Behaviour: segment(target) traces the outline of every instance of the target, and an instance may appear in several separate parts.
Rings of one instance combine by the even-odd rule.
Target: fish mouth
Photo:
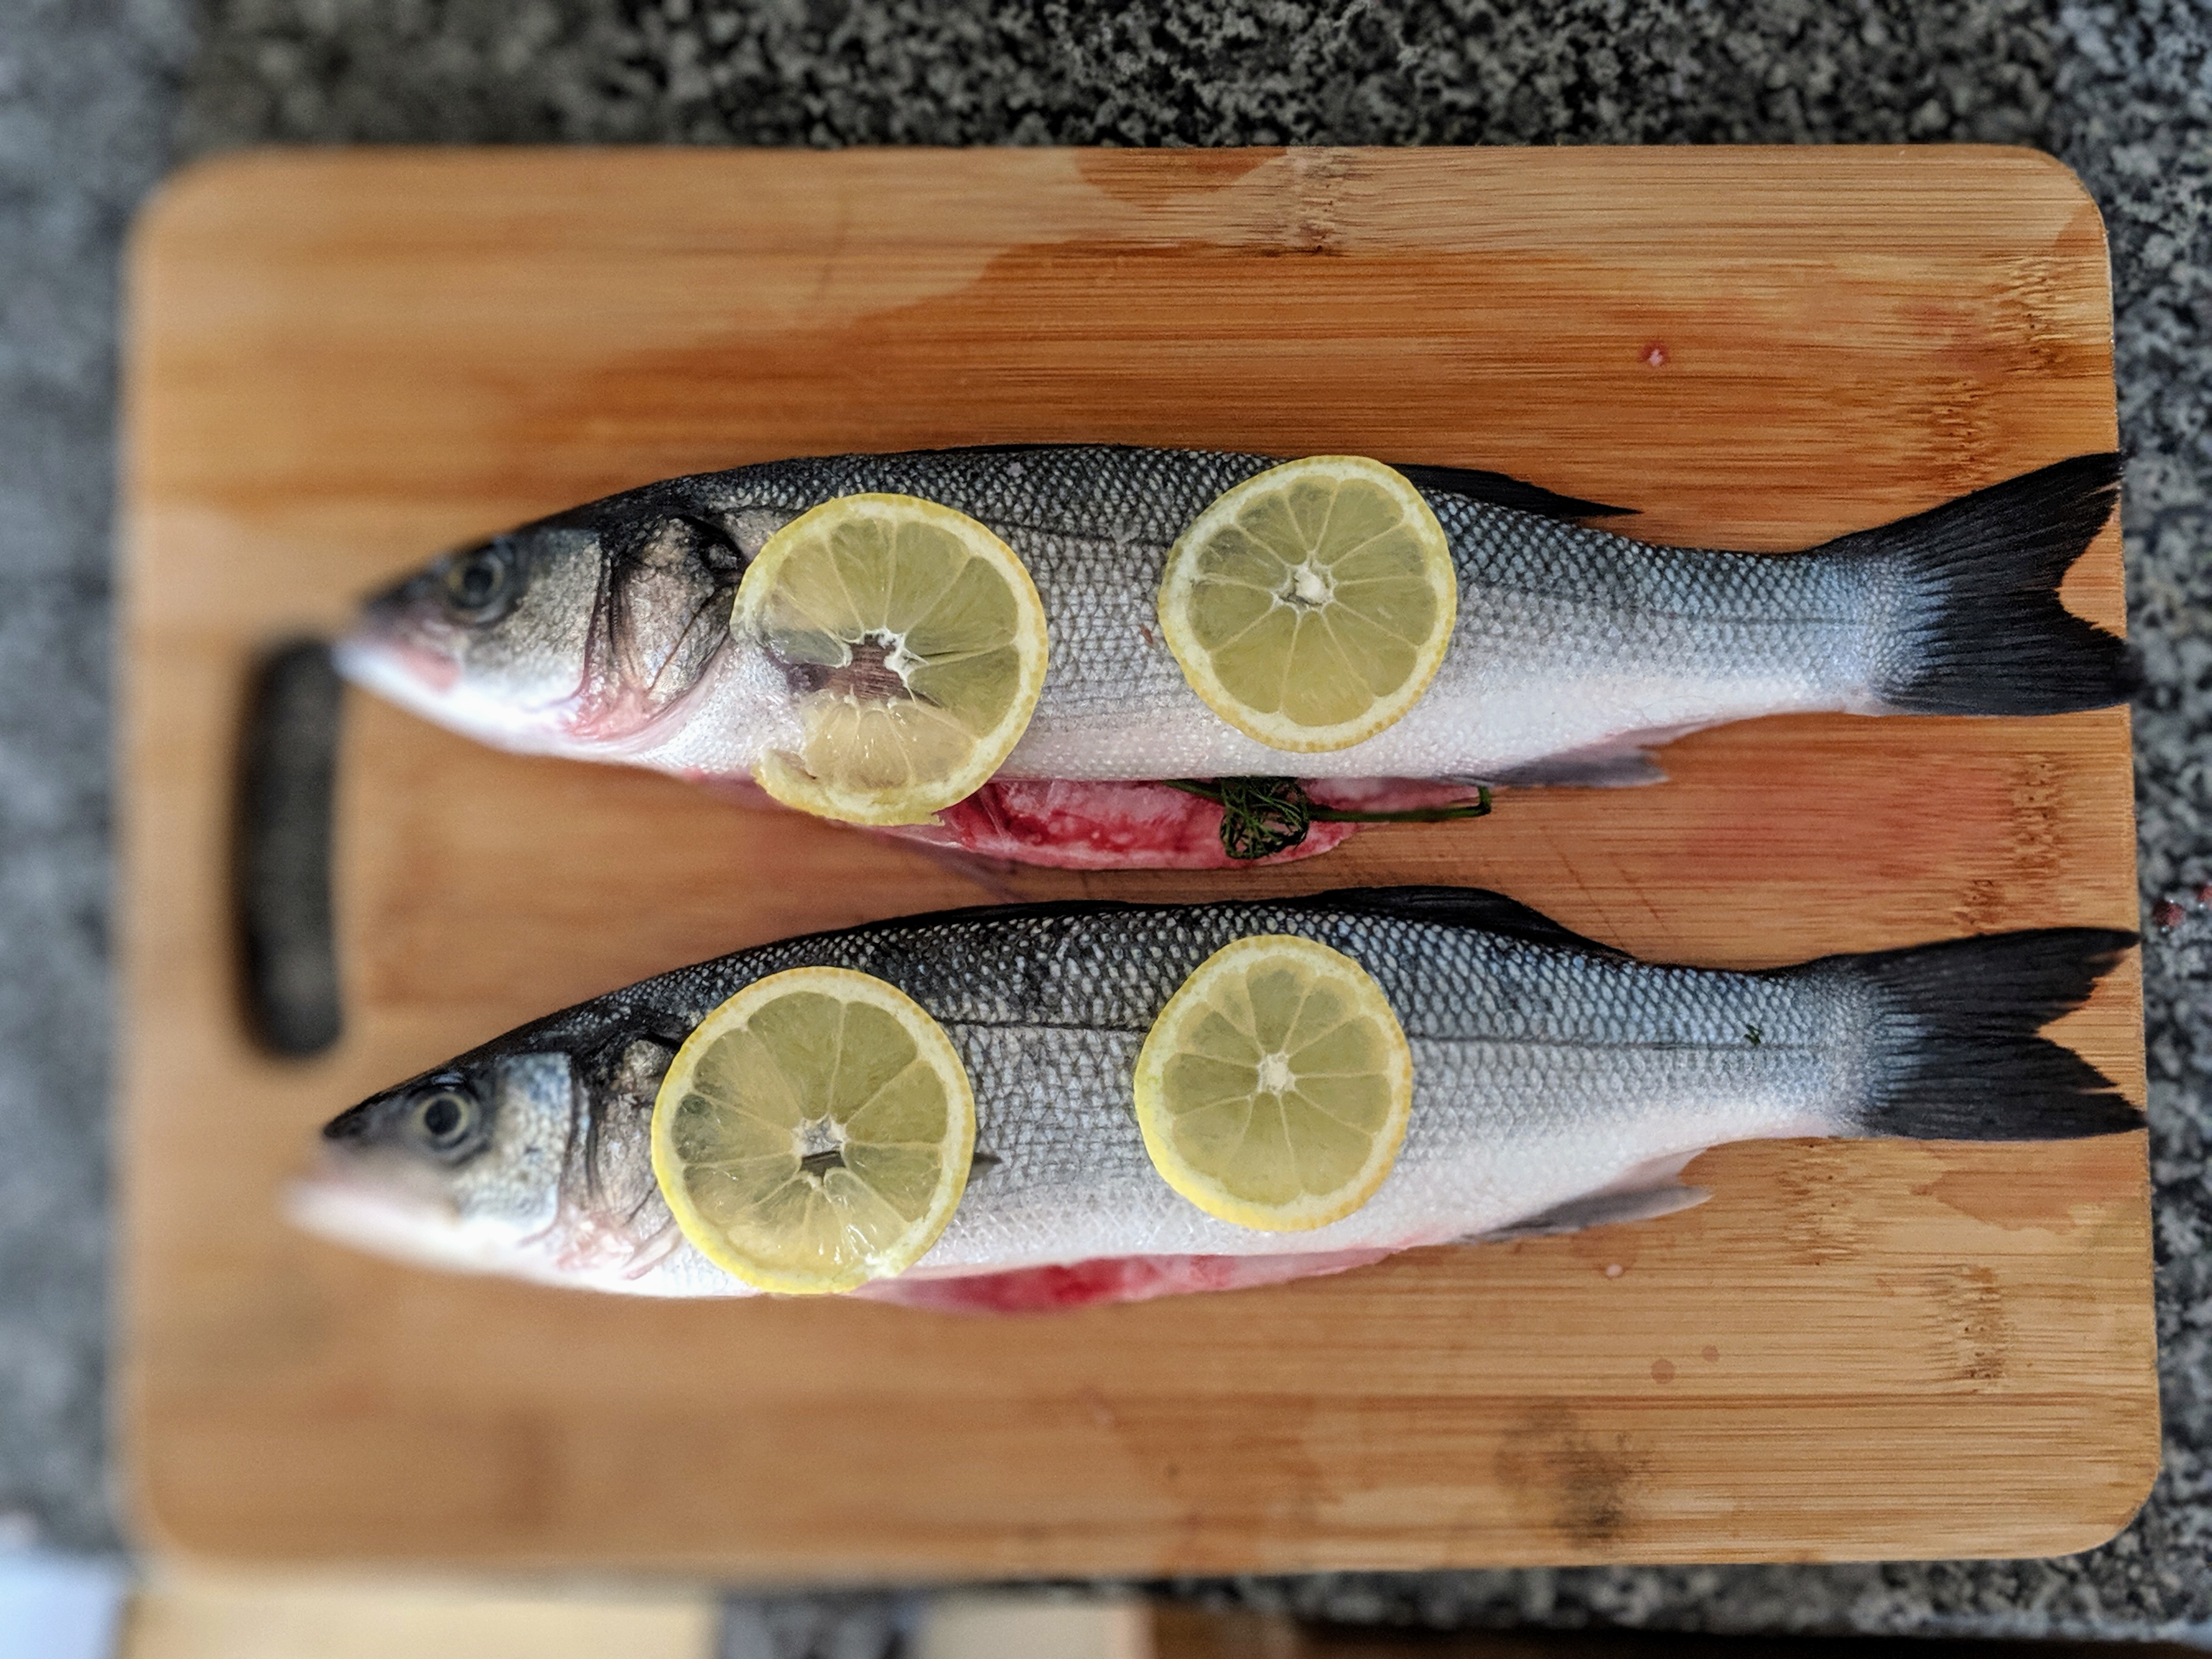
[[[494,746],[526,752],[560,753],[569,750],[566,703],[536,708],[518,707],[485,694],[467,684],[458,659],[435,645],[381,628],[371,616],[333,645],[332,658],[337,672],[348,681],[418,717]]]
[[[373,1123],[375,1099],[361,1103],[342,1113],[322,1127],[321,1137],[325,1141],[342,1144],[364,1139]]]
[[[518,1267],[517,1243],[507,1231],[470,1225],[448,1200],[327,1158],[318,1169],[291,1182],[283,1194],[281,1207],[286,1219],[300,1230],[326,1241],[416,1266],[477,1273],[514,1273]]]

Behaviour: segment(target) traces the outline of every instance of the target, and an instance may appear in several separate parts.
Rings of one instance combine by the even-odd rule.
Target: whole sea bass
[[[1754,1138],[1832,1136],[2004,1140],[2068,1138],[2140,1128],[2142,1117],[2085,1060],[2035,1032],[2081,1000],[2135,937],[2083,927],[1995,935],[1747,974],[1644,964],[1486,891],[1435,888],[1346,890],[1309,898],[1181,907],[1087,902],[963,911],[887,922],[766,945],[662,975],[533,1023],[351,1109],[324,1129],[325,1167],[295,1191],[295,1218],[337,1239],[434,1264],[655,1296],[749,1294],[682,1238],[654,1182],[647,1143],[656,1089],[676,1048],[707,1012],[759,976],[808,964],[853,968],[899,986],[943,1025],[972,1079],[978,1115],[975,1169],[951,1224],[913,1269],[856,1293],[945,1306],[1030,1309],[1261,1284],[1356,1266],[1411,1247],[1653,1218],[1704,1197],[1675,1179],[1687,1160],[1713,1145]],[[1183,979],[1218,947],[1257,933],[1296,933],[1349,954],[1376,977],[1402,1022],[1414,1059],[1413,1116],[1397,1163],[1373,1198],[1347,1218],[1304,1233],[1254,1231],[1212,1218],[1171,1190],[1149,1162],[1131,1106],[1133,1069],[1146,1032]]]
[[[1024,738],[993,782],[914,835],[991,854],[1078,866],[1225,865],[1218,804],[1152,781],[1302,776],[1314,801],[1335,810],[1433,805],[1474,782],[1619,784],[1656,780],[1646,748],[1703,726],[1778,712],[2045,714],[2112,704],[2128,690],[2124,643],[2064,610],[2057,585],[2112,513],[2118,458],[2084,455],[1791,556],[1659,548],[1581,523],[1626,510],[1564,497],[1494,473],[1402,465],[1447,532],[1461,583],[1456,625],[1443,665],[1419,704],[1378,736],[1331,753],[1284,755],[1230,726],[1189,688],[1159,630],[1154,607],[1167,553],[1182,530],[1220,494],[1274,462],[1255,455],[1094,446],[1017,446],[784,461],[669,480],[566,512],[448,556],[369,605],[338,656],[350,677],[429,718],[502,747],[617,761],[743,786],[790,680],[759,641],[732,636],[731,600],[746,565],[774,532],[806,509],[843,495],[895,491],[945,504],[988,526],[1024,561],[1044,602],[1051,655],[1042,695]],[[1297,852],[1324,851],[1351,829],[1317,823]]]

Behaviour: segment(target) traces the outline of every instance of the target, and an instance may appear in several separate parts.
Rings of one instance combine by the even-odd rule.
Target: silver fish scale
[[[969,1070],[977,1098],[979,1165],[958,1212],[924,1265],[932,1271],[1010,1267],[1130,1254],[1291,1254],[1431,1243],[1492,1230],[1715,1143],[1765,1134],[1822,1132],[1847,1120],[1861,1069],[1856,1012],[1843,983],[1820,975],[1765,976],[1654,966],[1455,927],[1281,902],[1060,915],[1005,915],[877,927],[768,945],[638,986],[623,998],[630,1017],[649,1011],[693,1024],[726,996],[763,975],[806,964],[852,968],[898,985],[944,1025]],[[1290,933],[1343,950],[1376,977],[1406,1029],[1415,1055],[1415,1103],[1406,1144],[1384,1187],[1352,1218],[1305,1233],[1261,1233],[1214,1220],[1169,1189],[1146,1155],[1131,1107],[1133,1066],[1144,1036],[1174,991],[1206,957],[1237,938]]]
[[[1043,696],[1006,774],[1076,779],[1282,773],[1342,776],[1500,776],[1518,765],[1622,739],[1779,709],[1849,707],[1863,689],[1873,623],[1864,562],[1667,549],[1436,489],[1424,492],[1448,536],[1461,582],[1459,618],[1443,668],[1420,705],[1377,738],[1325,755],[1285,756],[1233,730],[1191,691],[1158,628],[1154,603],[1169,550],[1181,532],[1224,490],[1277,462],[1254,455],[1079,446],[1024,450],[952,451],[783,461],[715,476],[700,487],[716,505],[799,511],[837,495],[879,490],[915,495],[956,508],[988,526],[1018,553],[1036,581],[1047,613],[1050,659]]]

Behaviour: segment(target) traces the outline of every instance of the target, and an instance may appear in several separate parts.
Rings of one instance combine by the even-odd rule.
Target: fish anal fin
[[[1673,726],[1652,727],[1616,734],[1593,744],[1526,762],[1486,775],[1480,781],[1502,786],[1613,787],[1633,787],[1665,781],[1667,775],[1653,751],[1681,738],[1723,722],[1699,720]]]
[[[1608,1191],[1573,1199],[1502,1228],[1463,1238],[1461,1243],[1494,1243],[1567,1234],[1594,1227],[1653,1219],[1695,1206],[1712,1196],[1711,1189],[1670,1182],[1668,1185],[1631,1191]]]
[[[1632,787],[1665,782],[1668,775],[1650,750],[1642,747],[1575,750],[1498,773],[1486,781],[1503,787],[1561,787],[1604,788]]]

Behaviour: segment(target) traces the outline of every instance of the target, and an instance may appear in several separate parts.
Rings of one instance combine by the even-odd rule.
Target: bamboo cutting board
[[[2158,1457],[2143,1138],[2027,1146],[1776,1142],[1714,1151],[1689,1172],[1715,1199],[1665,1220],[1505,1246],[1431,1249],[1296,1286],[992,1322],[853,1303],[659,1305],[418,1273],[301,1238],[276,1218],[276,1193],[320,1121],[359,1097],[527,1018],[673,965],[801,930],[1017,895],[1206,896],[1415,880],[1489,884],[1644,957],[1744,968],[2011,927],[2135,921],[2128,726],[2124,710],[2035,721],[1787,718],[1705,733],[1674,746],[1662,788],[1508,793],[1486,822],[1372,832],[1310,864],[1225,876],[975,872],[799,817],[742,811],[665,778],[494,754],[358,697],[347,706],[337,840],[346,1037],[312,1063],[263,1058],[238,1018],[226,883],[232,766],[250,661],[272,639],[339,624],[352,597],[453,543],[647,479],[789,454],[1038,439],[1182,444],[1472,465],[1642,511],[1626,529],[1656,541],[1788,550],[2116,441],[2106,257],[2098,214],[2069,173],[2019,150],[1497,151],[411,152],[258,155],[189,173],[149,212],[135,251],[125,580],[124,1431],[136,1516],[154,1543],[221,1558],[644,1568],[775,1579],[2063,1553],[2105,1539],[2144,1497]],[[2059,1031],[2140,1097],[2140,988],[2128,969]],[[2069,580],[2069,603],[2109,627],[2123,614],[2117,529]]]

